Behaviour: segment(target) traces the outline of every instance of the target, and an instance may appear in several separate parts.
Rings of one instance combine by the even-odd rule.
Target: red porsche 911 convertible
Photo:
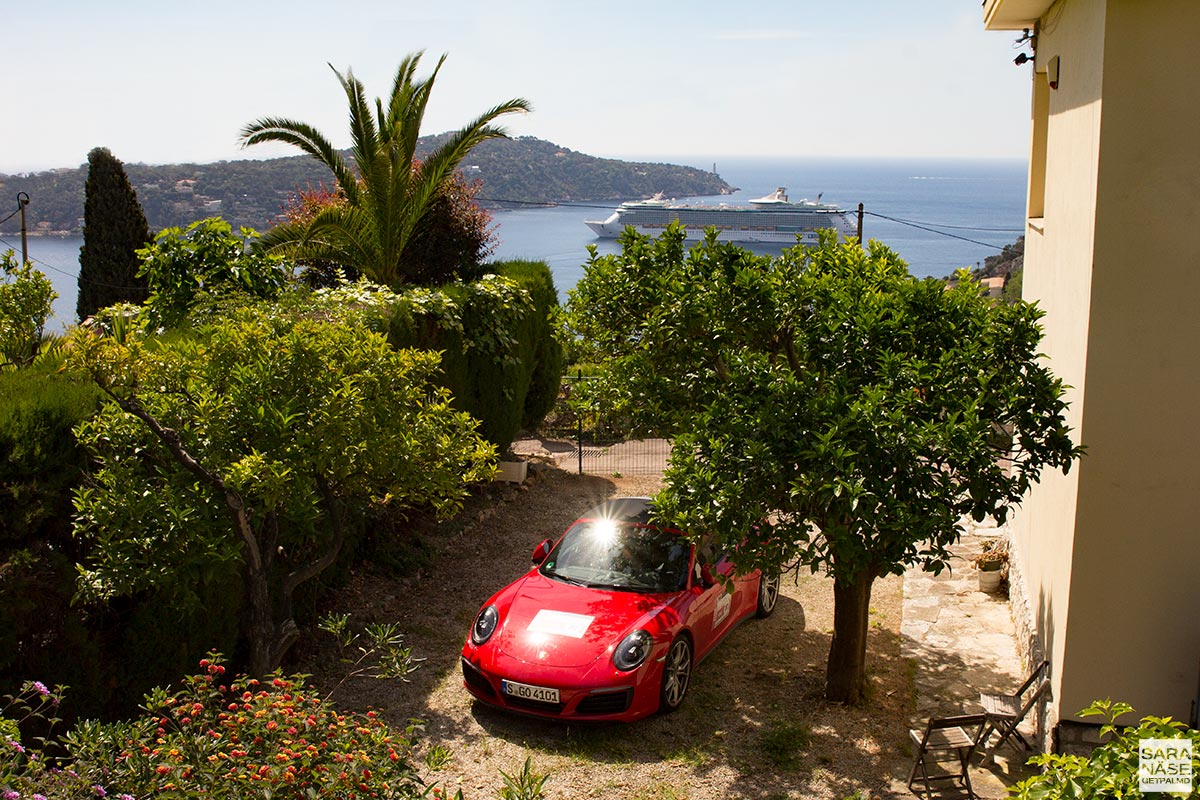
[[[693,668],[739,623],[754,613],[763,618],[775,610],[780,579],[753,572],[738,575],[724,554],[704,552],[677,532],[651,526],[648,498],[620,498],[603,503],[576,521],[556,543],[549,539],[536,546],[530,571],[491,597],[478,614],[461,653],[465,687],[481,702],[522,713],[565,720],[633,720],[659,711],[674,711],[684,701]]]

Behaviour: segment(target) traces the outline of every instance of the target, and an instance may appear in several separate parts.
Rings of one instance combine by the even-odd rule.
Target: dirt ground
[[[493,491],[472,500],[456,521],[422,531],[433,552],[425,567],[399,581],[368,569],[353,576],[332,610],[351,613],[353,622],[397,621],[423,665],[408,681],[352,678],[333,689],[333,700],[347,709],[375,708],[401,729],[413,718],[426,722],[418,756],[434,751],[439,768],[421,767],[427,780],[462,790],[468,800],[491,800],[500,796],[501,770],[517,775],[528,756],[536,773],[547,773],[546,798],[617,798],[621,800],[681,800],[884,797],[901,795],[910,762],[906,724],[914,703],[912,669],[900,656],[901,579],[893,577],[875,583],[869,642],[869,703],[856,709],[823,700],[824,671],[832,630],[832,583],[819,575],[786,576],[775,615],[741,625],[694,671],[687,699],[680,711],[625,725],[569,725],[505,714],[475,702],[463,687],[458,654],[475,614],[486,597],[530,568],[530,552],[539,541],[560,534],[583,510],[609,496],[653,494],[660,486],[658,478],[601,478],[545,469],[525,486]],[[327,689],[337,684],[339,667],[328,649],[313,651],[308,668]]]

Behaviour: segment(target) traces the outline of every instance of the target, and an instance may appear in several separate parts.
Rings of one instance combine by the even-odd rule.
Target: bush
[[[0,373],[0,687],[19,686],[19,675],[38,674],[102,693],[98,651],[78,608],[72,607],[76,574],[74,564],[77,549],[71,535],[71,495],[87,467],[87,457],[71,432],[75,424],[95,414],[99,404],[99,391],[92,387],[35,368]]]
[[[553,405],[561,375],[561,348],[556,337],[557,298],[547,265],[536,262],[511,262],[493,265],[499,275],[469,284],[452,284],[437,290],[409,290],[394,307],[388,327],[390,343],[397,348],[412,347],[442,351],[442,384],[452,393],[454,406],[480,420],[480,433],[504,452],[520,429],[536,423]]]
[[[85,560],[85,545],[72,535],[72,491],[82,483],[90,463],[72,428],[97,414],[101,393],[94,384],[78,382],[60,374],[48,374],[36,368],[0,373],[0,688],[19,684],[19,676],[33,674],[77,688],[77,712],[101,716],[132,708],[149,687],[176,679],[213,647],[230,648],[235,646],[242,585],[236,572],[210,585],[191,613],[150,591],[108,606],[75,602],[77,563]]]
[[[1188,729],[1183,723],[1167,718],[1149,716],[1142,718],[1136,726],[1118,727],[1114,721],[1124,714],[1133,712],[1133,708],[1124,703],[1105,700],[1096,702],[1080,712],[1080,716],[1101,716],[1107,721],[1101,728],[1101,738],[1108,738],[1086,758],[1072,755],[1048,754],[1034,756],[1028,763],[1041,767],[1042,773],[1025,780],[1010,789],[1010,795],[1021,800],[1040,800],[1044,798],[1076,798],[1139,797],[1139,741],[1145,739],[1191,739],[1193,751],[1193,775],[1200,767],[1200,731]]]
[[[533,305],[532,313],[526,317],[521,336],[521,356],[523,363],[532,365],[521,421],[521,429],[534,429],[554,407],[559,393],[563,369],[563,347],[558,336],[559,316],[558,296],[549,267],[545,262],[514,260],[494,264],[497,273],[513,280],[528,292]]]
[[[221,218],[213,217],[194,222],[185,229],[167,228],[157,234],[154,243],[137,251],[142,263],[137,277],[149,285],[147,307],[152,327],[173,327],[184,323],[193,308],[204,302],[231,295],[242,295],[254,298],[276,298],[290,277],[280,258],[248,251],[248,243],[257,238],[257,233],[245,227],[235,234],[229,224]]]
[[[220,656],[200,661],[202,672],[186,679],[176,693],[160,688],[146,695],[142,712],[131,721],[112,724],[84,721],[62,740],[68,756],[61,770],[53,769],[37,748],[38,743],[21,737],[21,727],[13,721],[0,726],[0,790],[28,798],[37,792],[50,800],[109,798],[273,798],[284,800],[318,797],[355,798],[414,798],[422,796],[423,785],[410,763],[415,726],[397,734],[374,713],[341,713],[306,685],[304,676],[274,675],[262,682],[242,676],[226,684]],[[27,684],[23,693],[7,705],[8,717],[56,721],[57,697],[40,684]]]
[[[51,542],[57,547],[67,547],[69,540],[72,489],[79,481],[88,463],[87,456],[77,442],[72,430],[75,425],[95,414],[100,405],[100,393],[96,387],[56,374],[44,374],[35,369],[0,372],[0,552],[40,538]]]
[[[7,553],[0,569],[0,646],[0,687],[7,689],[21,685],[21,675],[38,675],[51,682],[68,684],[78,689],[89,713],[101,713],[111,697],[113,672],[105,668],[122,661],[102,658],[99,638],[89,626],[85,610],[72,605],[76,572],[74,562],[44,543],[36,542],[32,546]]]
[[[3,364],[24,367],[32,363],[42,345],[45,322],[52,313],[52,302],[57,296],[49,279],[40,271],[33,268],[30,262],[18,263],[13,250],[9,249],[0,256],[0,267],[4,274],[0,284],[0,358]]]

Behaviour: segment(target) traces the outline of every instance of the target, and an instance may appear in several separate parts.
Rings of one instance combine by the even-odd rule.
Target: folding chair
[[[1033,707],[1049,689],[1049,681],[1044,676],[1049,665],[1049,661],[1043,661],[1031,674],[1015,693],[1010,695],[981,693],[979,702],[983,707],[989,723],[980,742],[986,745],[993,730],[999,735],[995,743],[985,747],[982,763],[988,763],[1003,744],[1015,738],[1027,752],[1035,749],[1018,729],[1018,725],[1023,721]]]
[[[966,788],[968,798],[975,798],[970,780],[969,762],[981,738],[988,718],[984,713],[940,718],[931,718],[924,729],[911,729],[910,734],[915,747],[914,761],[908,781],[908,789],[920,797],[922,791],[915,787],[919,770],[926,797],[933,797],[933,782],[948,782],[959,788]]]

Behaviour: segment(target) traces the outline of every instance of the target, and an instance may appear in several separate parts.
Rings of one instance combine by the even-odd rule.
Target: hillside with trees
[[[1013,244],[1005,245],[1000,253],[985,258],[982,266],[971,271],[972,276],[977,280],[994,277],[1003,277],[1005,282],[1002,296],[1006,302],[1017,302],[1022,298],[1023,272],[1023,258],[1025,246],[1025,236],[1020,236]]]
[[[515,205],[496,201],[553,202],[636,199],[661,191],[669,196],[717,195],[734,189],[714,173],[691,167],[657,163],[630,162],[593,157],[532,136],[509,140],[501,139],[482,143],[461,166],[468,180],[480,180],[479,202],[486,207],[503,208]],[[125,162],[126,171],[153,231],[169,227],[185,227],[197,219],[220,215],[233,225],[265,230],[276,221],[290,198],[297,190],[334,184],[327,168],[303,155],[273,159],[224,161],[207,164],[148,165]],[[21,175],[0,175],[0,193],[9,196],[24,190],[31,198],[26,221],[30,233],[78,234],[82,230],[87,164],[75,167]],[[417,152],[418,159],[442,144],[449,134],[422,137]],[[0,226],[0,233],[13,234],[19,231],[19,219],[15,217]]]

